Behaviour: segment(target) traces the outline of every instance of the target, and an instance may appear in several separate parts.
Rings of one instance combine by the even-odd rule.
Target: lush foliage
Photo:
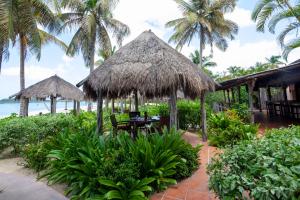
[[[179,128],[185,130],[189,128],[196,128],[200,123],[200,102],[198,101],[179,100],[177,103],[178,116]],[[143,112],[147,112],[149,116],[157,116],[155,115],[164,116],[169,116],[169,109],[167,104],[165,103],[161,103],[157,105],[149,105],[143,106],[140,110]]]
[[[211,189],[222,199],[240,199],[244,198],[255,199],[300,199],[300,193],[300,127],[293,127],[284,129],[274,129],[269,132],[263,138],[250,141],[244,141],[240,143],[232,148],[226,149],[224,153],[215,158],[208,167],[208,171],[210,175],[210,179],[209,184]]]
[[[0,120],[0,123],[4,123],[0,127],[0,149],[3,149],[9,146],[13,146],[15,153],[19,153],[26,144],[35,144],[41,141],[47,137],[52,136],[60,132],[67,127],[71,129],[76,129],[80,124],[76,123],[76,118],[72,115],[59,114],[55,115],[48,115],[31,117],[23,118],[13,117],[9,119]]]
[[[97,198],[108,199],[117,199],[120,195],[125,199],[136,199],[132,196],[138,196],[141,198],[148,195],[153,189],[158,190],[164,189],[170,184],[176,183],[176,179],[181,179],[190,175],[198,166],[198,162],[197,153],[200,147],[194,148],[183,140],[180,134],[174,131],[169,133],[165,130],[164,135],[154,134],[148,137],[140,135],[134,142],[127,133],[120,134],[116,137],[108,136],[99,136],[93,133],[79,132],[74,133],[66,131],[56,136],[55,142],[51,140],[48,151],[50,152],[47,158],[44,157],[47,161],[45,174],[41,177],[47,177],[50,183],[67,183],[69,186],[68,194],[75,199]]]
[[[212,114],[209,119],[209,123],[208,136],[209,142],[211,145],[220,147],[221,146],[231,145],[235,144],[241,140],[247,140],[252,139],[256,136],[257,130],[258,127],[256,125],[252,125],[244,123],[240,118],[235,110],[228,110],[228,111],[215,114]]]

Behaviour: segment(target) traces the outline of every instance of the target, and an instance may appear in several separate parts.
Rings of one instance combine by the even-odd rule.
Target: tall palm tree
[[[236,0],[174,0],[182,11],[184,17],[170,21],[166,25],[166,27],[172,27],[175,31],[173,35],[170,37],[169,42],[173,42],[177,43],[176,49],[180,49],[186,44],[190,44],[191,40],[196,37],[199,37],[200,41],[199,43],[200,65],[201,67],[202,65],[203,50],[206,44],[208,44],[212,47],[213,45],[217,46],[221,50],[225,51],[228,45],[226,38],[233,39],[236,33],[237,35],[238,29],[237,24],[231,21],[224,18],[224,14],[228,12],[232,12],[235,6]]]
[[[54,14],[48,6],[48,4],[41,0],[0,0],[1,10],[5,10],[5,19],[2,21],[0,16],[0,25],[1,29],[0,36],[0,41],[1,55],[8,56],[8,46],[10,42],[14,47],[18,42],[20,53],[20,90],[23,90],[25,87],[25,60],[28,54],[29,53],[34,54],[39,61],[41,54],[42,45],[49,42],[53,42],[57,44],[62,48],[66,48],[65,44],[54,36],[43,30],[38,27],[41,26],[45,29],[51,31],[49,32],[56,30],[59,26],[59,22]],[[20,113],[21,117],[26,114],[24,109],[25,107],[25,100],[21,98]]]
[[[264,32],[267,25],[270,32],[275,33],[276,25],[284,20],[288,22],[288,24],[281,32],[278,37],[278,41],[279,41],[284,50],[283,53],[283,58],[287,58],[288,54],[294,49],[300,47],[300,36],[292,40],[285,44],[285,38],[289,33],[297,31],[300,26],[300,2],[296,1],[293,5],[290,0],[260,0],[256,5],[252,13],[252,18],[257,24],[257,31]]]
[[[90,68],[91,73],[94,69],[94,65],[95,61],[94,58],[97,47],[105,52],[110,51],[112,47],[109,35],[110,31],[115,38],[120,46],[122,41],[125,36],[129,35],[130,31],[128,26],[114,18],[113,17],[112,12],[116,5],[119,0],[88,0],[84,1],[78,0],[65,0],[62,4],[62,8],[67,8],[71,12],[62,13],[60,17],[64,23],[62,27],[61,26],[61,31],[68,29],[76,28],[76,32],[71,41],[67,50],[67,54],[72,56],[81,52],[86,66]],[[89,111],[91,108],[91,104],[89,104]]]

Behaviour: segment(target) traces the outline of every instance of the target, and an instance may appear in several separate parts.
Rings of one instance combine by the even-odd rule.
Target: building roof
[[[156,97],[169,96],[172,90],[181,90],[186,97],[194,98],[199,97],[202,91],[212,91],[215,87],[215,82],[188,59],[159,38],[150,31],[145,31],[134,40],[122,47],[113,55],[91,73],[87,78],[80,82],[77,86],[83,85],[83,89],[87,97],[96,99],[96,91],[101,90],[104,96],[111,98],[123,97],[129,95],[133,90],[137,90],[142,95],[148,97]]]
[[[80,101],[84,99],[84,95],[82,91],[70,83],[64,80],[56,75],[54,75],[35,84],[9,97],[19,99],[22,97],[27,98],[46,99],[46,98],[51,96],[56,97],[60,97],[64,99],[75,100]]]

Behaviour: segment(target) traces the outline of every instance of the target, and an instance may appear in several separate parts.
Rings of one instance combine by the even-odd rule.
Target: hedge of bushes
[[[250,141],[243,141],[239,144],[225,150],[224,153],[213,159],[211,163],[208,167],[208,171],[210,175],[209,185],[212,190],[218,195],[220,199],[295,199],[300,199],[300,127],[291,127],[284,129],[274,129],[268,132],[264,137]]]
[[[80,124],[78,123],[76,118],[72,115],[59,114],[55,115],[48,115],[29,117],[25,118],[13,117],[6,118],[0,120],[0,151],[7,147],[12,146],[15,153],[19,153],[26,144],[34,144],[39,142],[49,136],[55,135],[60,132],[67,127],[70,129],[78,129]]]
[[[209,144],[213,146],[222,147],[229,145],[233,145],[242,140],[250,140],[256,137],[257,132],[258,128],[258,125],[248,124],[244,122],[239,115],[235,110],[227,110],[229,111],[222,112],[215,114],[211,114],[208,121],[208,136]]]

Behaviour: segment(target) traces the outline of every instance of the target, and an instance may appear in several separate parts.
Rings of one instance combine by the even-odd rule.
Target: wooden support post
[[[138,94],[137,90],[134,91],[135,105],[135,112],[138,112],[139,111],[138,106]]]
[[[228,102],[229,108],[231,103],[230,97],[230,94],[229,89],[227,89],[227,94]]]
[[[223,90],[224,99],[224,103],[228,102],[227,101],[226,94],[226,90]]]
[[[129,97],[129,112],[133,111],[132,110],[132,99],[133,98]]]
[[[73,101],[73,108],[74,114],[76,111],[76,102],[78,101],[74,100]]]
[[[77,115],[80,114],[80,101],[77,101],[76,106],[77,104],[76,109],[76,113]]]
[[[115,99],[113,97],[111,101],[112,105],[112,113],[116,112],[115,111]]]
[[[206,116],[205,101],[205,91],[203,91],[200,97],[201,117],[201,122],[202,138],[203,142],[207,141],[207,125]]]
[[[287,86],[282,86],[283,94],[284,101],[287,101],[287,92],[286,89],[287,91]]]
[[[177,92],[174,88],[172,92],[173,93],[171,93],[169,101],[170,115],[170,128],[175,128],[177,131],[177,108],[176,104],[177,98]]]
[[[268,101],[272,101],[271,89],[268,85],[267,89],[267,93]]]
[[[103,91],[99,90],[97,92],[97,128],[96,132],[99,134],[103,134],[103,99],[102,92]]]
[[[232,102],[235,103],[236,102],[235,97],[234,90],[234,86],[232,89],[231,87],[232,98]]]
[[[255,84],[255,80],[250,81],[252,82],[248,82],[248,92],[249,104],[250,120],[251,123],[254,123],[254,112],[253,97],[253,91]]]
[[[26,97],[24,100],[24,117],[27,117],[28,115],[29,101],[28,97],[27,99]]]
[[[51,114],[55,114],[56,112],[56,97],[52,96],[50,98],[51,110]]]
[[[237,91],[238,95],[237,93],[238,97],[238,102],[240,105],[241,101],[241,88],[242,87],[238,86]]]

